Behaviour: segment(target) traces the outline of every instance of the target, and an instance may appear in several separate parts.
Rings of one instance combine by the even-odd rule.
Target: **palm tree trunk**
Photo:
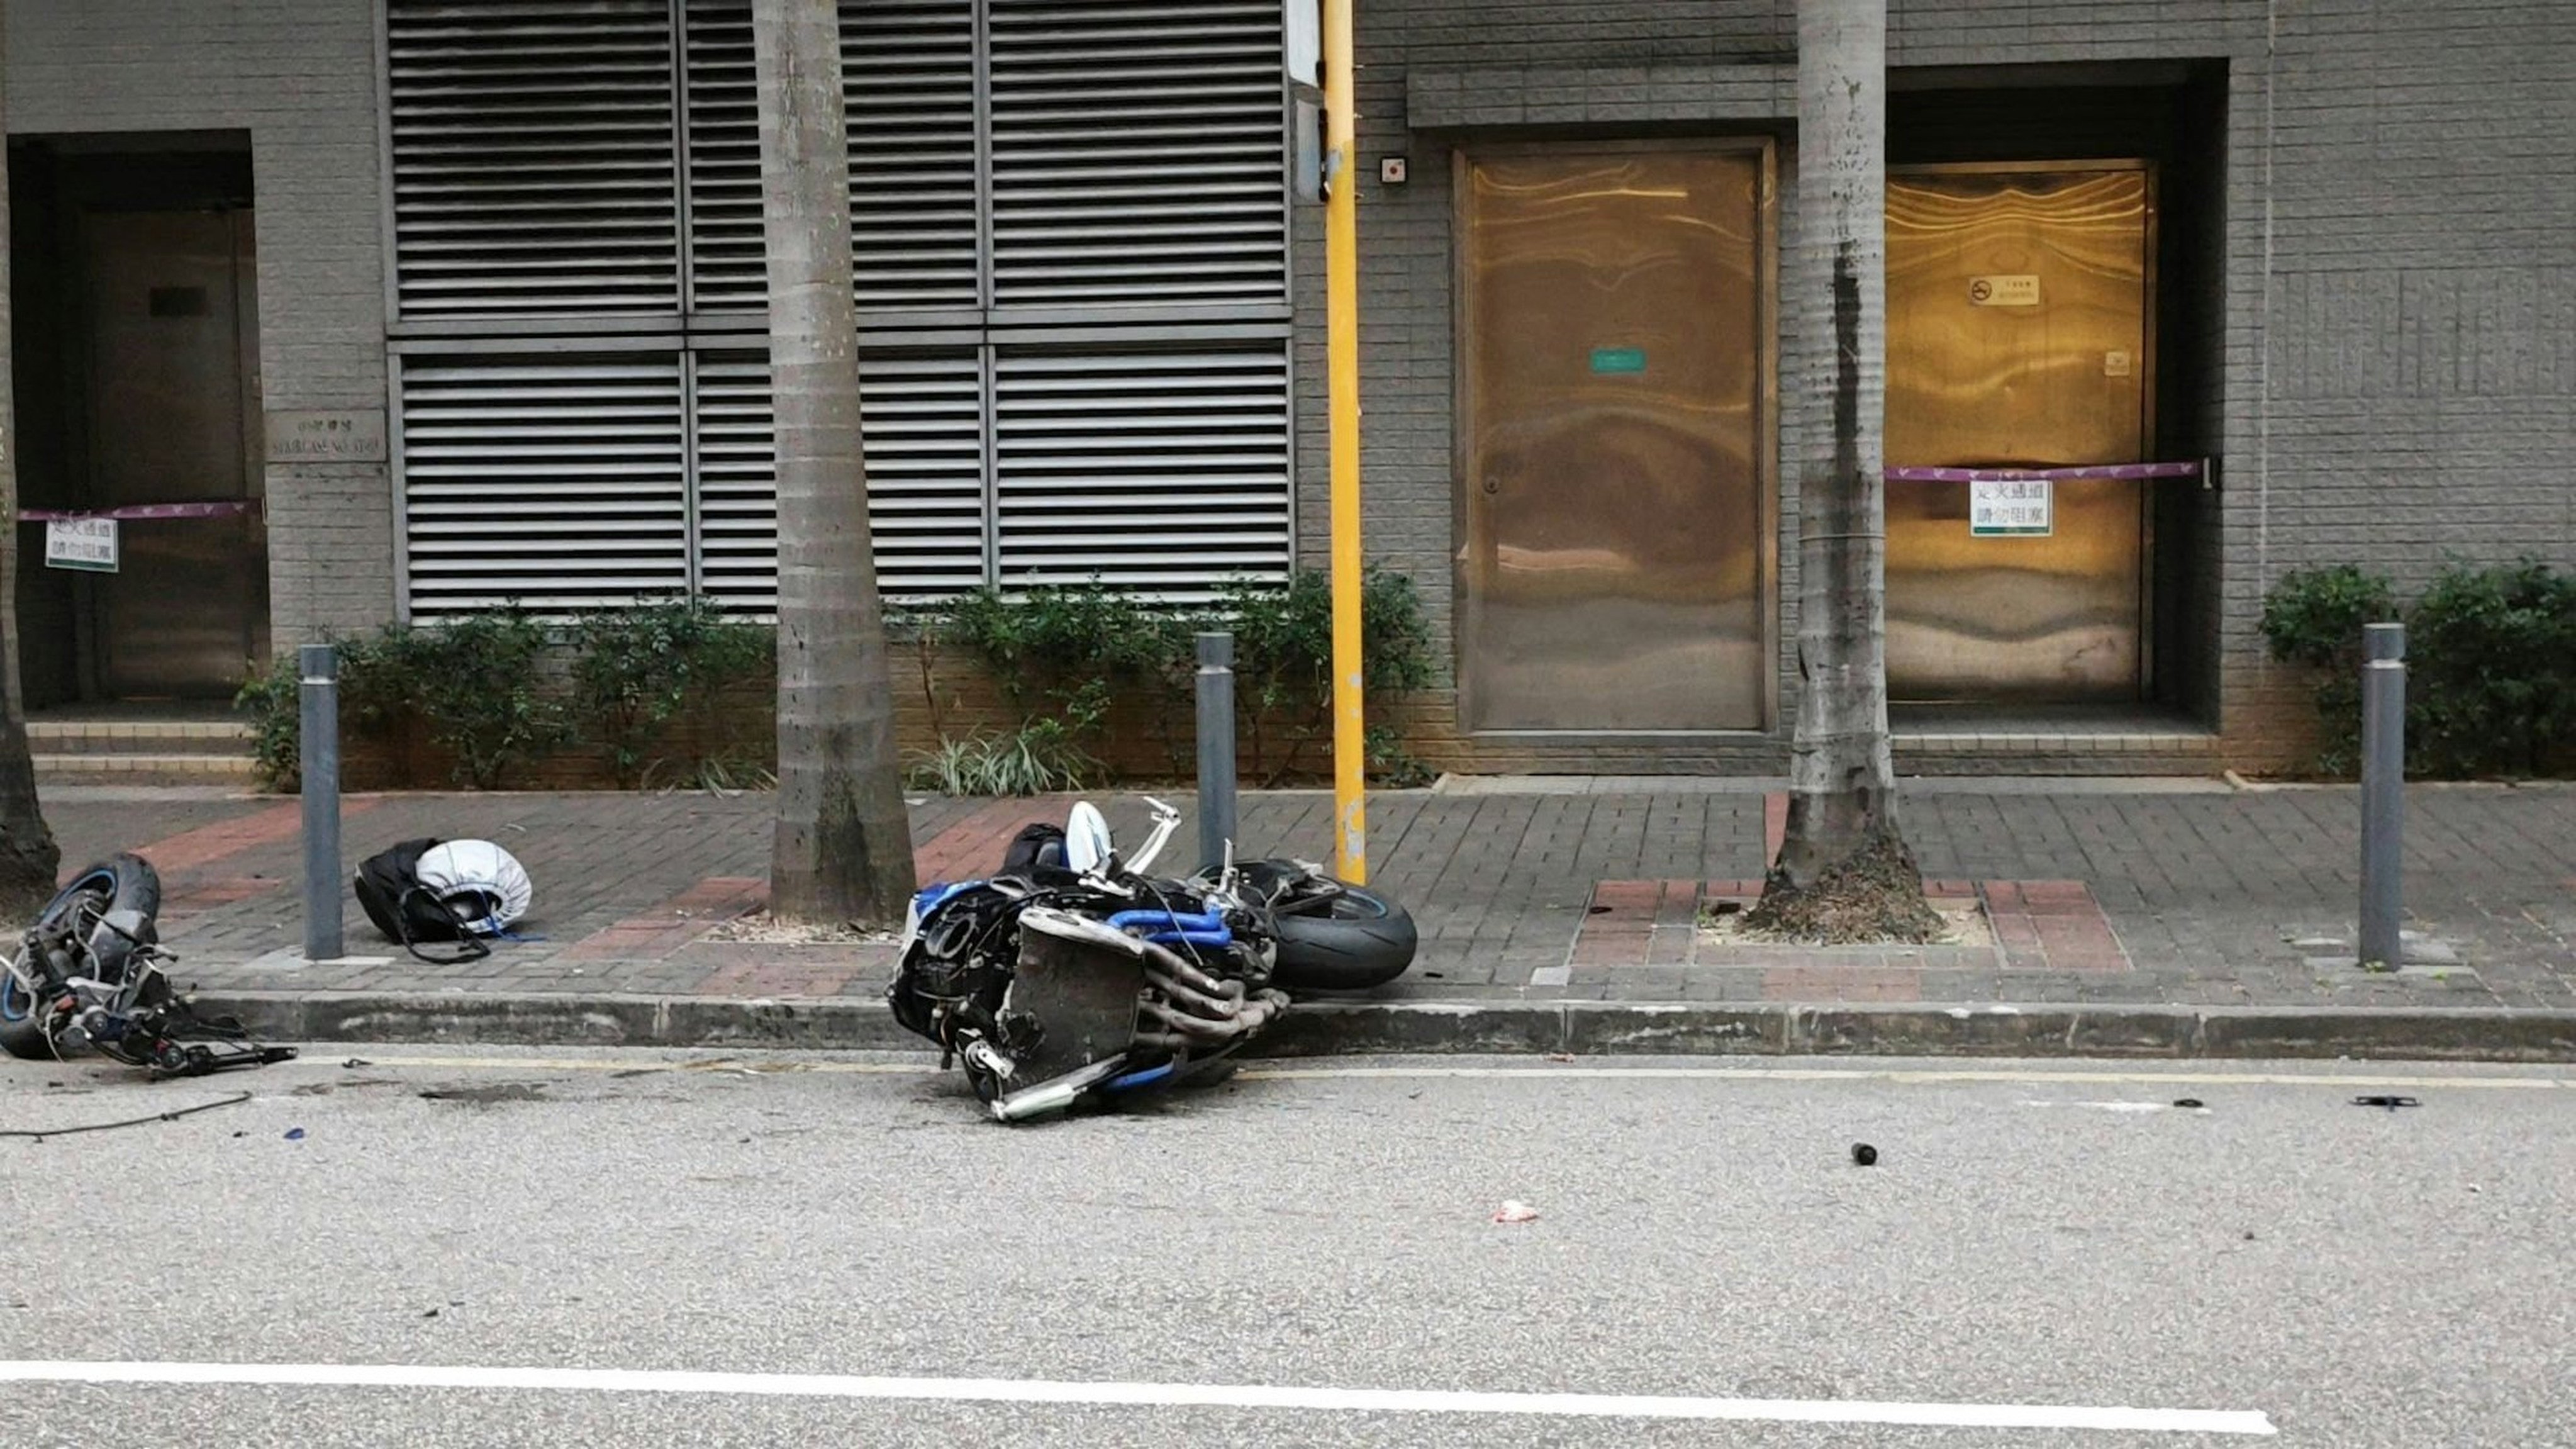
[[[1786,838],[1766,888],[1762,914],[1779,921],[1800,896],[1810,912],[1843,894],[1884,898],[1894,915],[1866,912],[1871,933],[1920,931],[1929,915],[1897,824],[1885,682],[1883,414],[1884,376],[1885,0],[1799,0],[1798,239],[1792,257],[1791,286],[1810,328],[1799,386],[1810,416],[1798,472],[1800,547],[1799,690]],[[1797,923],[1800,934],[1846,935],[1811,919]]]
[[[41,811],[31,757],[19,663],[17,599],[18,546],[20,533],[15,459],[19,450],[14,417],[13,340],[5,115],[6,3],[0,0],[0,911],[12,915],[52,894],[61,854]]]
[[[755,0],[752,8],[766,237],[778,531],[778,786],[770,909],[790,919],[891,925],[899,920],[916,882],[902,790],[884,624],[873,562],[860,434],[860,398],[849,229],[847,140],[836,7],[821,0]]]

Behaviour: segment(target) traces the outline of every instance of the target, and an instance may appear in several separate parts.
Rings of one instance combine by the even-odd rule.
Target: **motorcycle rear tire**
[[[127,852],[85,866],[47,905],[34,924],[37,929],[54,923],[84,895],[101,898],[101,910],[133,910],[149,921],[156,917],[161,895],[157,873],[145,859]],[[57,1060],[57,1046],[46,1034],[37,1015],[35,1001],[14,975],[0,973],[0,1051],[20,1060]],[[118,978],[134,948],[124,937],[103,928],[93,934],[92,951],[103,979]]]
[[[1418,930],[1408,912],[1390,900],[1364,888],[1337,882],[1339,889],[1314,910],[1281,909],[1272,922],[1278,945],[1271,980],[1286,990],[1356,991],[1369,989],[1393,981],[1409,969],[1418,949]]]

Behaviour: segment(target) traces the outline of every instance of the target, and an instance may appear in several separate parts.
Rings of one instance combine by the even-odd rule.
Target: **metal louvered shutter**
[[[1088,305],[1196,301],[1284,301],[1287,287],[1282,6],[1273,0],[989,0],[994,305]]]
[[[862,362],[862,437],[870,501],[870,522],[881,594],[899,600],[950,598],[984,583],[986,507],[983,487],[981,362],[973,353],[866,357]],[[703,591],[740,610],[766,613],[775,608],[776,516],[768,374],[765,356],[745,353],[708,356],[697,361],[699,489]]]
[[[976,25],[974,0],[843,0],[840,11],[852,187],[852,234],[857,301],[863,311],[915,307],[976,307],[981,301],[975,67]]]
[[[995,362],[995,439],[1001,581],[1006,587],[1091,580],[1174,598],[1203,598],[1230,577],[1284,575],[1291,559],[1288,362],[1285,343],[1106,353],[1000,352]]]
[[[765,242],[749,0],[687,0],[684,22],[687,121],[691,304],[696,311],[758,311],[765,303]]]
[[[411,617],[429,618],[519,601],[535,612],[558,612],[684,590],[688,583],[680,366],[671,353],[615,356],[406,357],[400,375],[404,454],[404,519]]]
[[[670,12],[667,0],[387,0],[387,27],[395,242],[400,311],[406,317],[672,311],[678,292],[677,190]]]
[[[863,311],[975,307],[981,302],[974,0],[842,0],[841,22],[849,148],[855,295]],[[764,305],[766,288],[756,105],[748,0],[686,0],[692,298],[698,311],[755,311]]]
[[[700,590],[734,610],[765,614],[774,610],[776,589],[776,522],[772,409],[765,354],[705,354],[693,360]]]
[[[851,151],[851,241],[863,328],[863,420],[879,578],[890,598],[939,599],[982,584],[1101,579],[1171,598],[1203,597],[1233,575],[1282,576],[1292,563],[1281,12],[1275,0],[839,0]],[[770,399],[757,320],[767,288],[749,0],[385,0],[398,317],[393,324],[409,612],[430,619],[517,599],[549,614],[693,588],[750,613],[774,610],[776,525]]]

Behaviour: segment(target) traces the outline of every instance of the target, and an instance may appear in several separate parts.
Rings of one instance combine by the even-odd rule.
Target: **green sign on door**
[[[1597,375],[1642,375],[1646,369],[1646,354],[1643,348],[1614,347],[1597,347],[1590,352],[1590,371]]]

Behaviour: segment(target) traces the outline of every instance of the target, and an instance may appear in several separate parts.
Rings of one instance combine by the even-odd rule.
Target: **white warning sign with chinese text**
[[[1981,479],[1970,481],[1970,533],[1977,537],[2049,536],[2053,530],[2052,483],[2045,479]]]

